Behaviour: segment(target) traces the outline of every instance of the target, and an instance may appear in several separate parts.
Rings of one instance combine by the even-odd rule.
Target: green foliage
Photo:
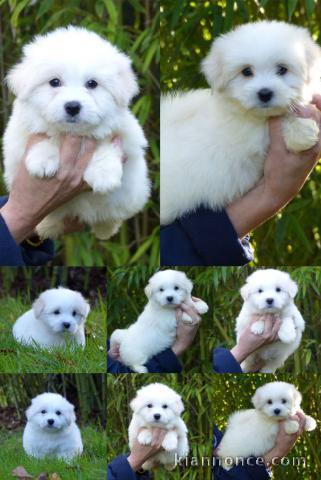
[[[183,354],[182,361],[185,373],[212,372],[212,353],[214,348],[221,346],[232,348],[235,344],[235,320],[241,309],[242,301],[239,290],[244,283],[246,278],[253,270],[252,268],[226,267],[199,268],[195,267],[179,267],[178,270],[185,271],[187,276],[194,282],[193,295],[203,299],[209,306],[209,312],[203,316],[200,328],[193,345]],[[300,347],[293,356],[286,361],[283,371],[295,374],[307,372],[319,372],[321,367],[321,335],[320,328],[321,306],[321,269],[317,267],[276,267],[289,273],[294,280],[298,283],[299,289],[295,302],[306,322],[306,327]],[[110,336],[114,329],[127,327],[131,323],[136,320],[147,301],[143,290],[154,270],[143,267],[136,266],[132,268],[123,267],[110,272],[109,277],[108,304],[108,335]]]
[[[9,117],[12,98],[10,98],[4,82],[6,72],[20,58],[22,46],[33,38],[35,33],[44,33],[58,27],[70,24],[83,26],[100,34],[105,37],[129,55],[133,61],[134,69],[138,76],[141,94],[133,101],[132,109],[143,127],[149,142],[147,158],[153,189],[152,196],[143,212],[125,223],[118,234],[107,242],[97,240],[88,232],[67,235],[57,243],[57,252],[53,263],[62,265],[102,266],[106,264],[118,266],[127,263],[139,262],[150,265],[157,266],[159,256],[158,226],[159,148],[158,144],[159,132],[159,91],[158,66],[160,57],[159,48],[159,5],[157,0],[142,2],[135,0],[98,0],[94,2],[75,0],[68,2],[47,0],[38,2],[2,0],[0,4],[0,98],[0,128],[3,132]],[[0,194],[5,194],[5,189],[0,177]]]
[[[12,477],[11,472],[18,466],[23,466],[29,474],[34,475],[36,479],[40,473],[45,472],[51,474],[55,473],[59,475],[62,480],[66,479],[71,480],[102,480],[106,478],[105,443],[105,433],[93,426],[87,426],[80,429],[84,445],[84,451],[83,455],[74,460],[69,464],[55,458],[36,459],[26,455],[22,447],[22,430],[11,432],[0,430],[0,447],[1,451],[0,478],[7,479]]]
[[[279,1],[269,0],[202,0],[198,1],[180,0],[161,0],[161,50],[162,54],[161,71],[161,85],[162,91],[186,90],[207,87],[205,79],[200,72],[200,62],[208,52],[212,41],[219,35],[229,30],[234,26],[262,19],[274,19],[287,21],[309,28],[315,40],[321,44],[321,3],[313,0],[283,0]],[[280,213],[257,229],[252,236],[252,243],[255,248],[255,263],[261,265],[319,265],[321,261],[320,227],[321,167],[320,162],[311,175],[310,179],[294,200]]]
[[[147,375],[132,374],[119,376],[107,375],[108,400],[107,451],[107,458],[109,462],[118,455],[129,451],[127,430],[131,417],[131,413],[128,406],[130,401],[135,395],[135,391],[142,386],[154,382],[164,383],[178,392],[182,397],[185,407],[183,418],[189,428],[189,439],[191,450],[190,457],[196,457],[200,463],[202,456],[210,460],[212,453],[212,434],[214,423],[222,430],[226,427],[228,416],[237,409],[251,407],[250,399],[256,388],[270,381],[282,380],[295,384],[303,395],[303,408],[308,414],[320,419],[321,409],[319,399],[321,391],[321,382],[318,375],[302,375],[298,376],[280,375],[214,375],[208,374],[200,375],[196,374],[188,375]],[[306,467],[274,467],[274,474],[277,479],[294,479],[298,477],[307,480],[319,478],[321,446],[321,435],[319,429],[302,436],[296,444],[290,456],[306,457]],[[207,480],[212,479],[210,466],[198,467],[188,467],[184,466],[174,470],[170,475],[170,479]],[[167,473],[160,469],[156,473],[157,480],[165,480],[169,478]]]

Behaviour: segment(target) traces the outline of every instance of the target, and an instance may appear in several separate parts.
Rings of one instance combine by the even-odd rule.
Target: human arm
[[[20,164],[10,192],[8,200],[0,210],[1,215],[14,241],[18,244],[33,235],[36,225],[48,214],[83,191],[87,188],[83,180],[83,173],[94,151],[96,143],[92,140],[69,135],[62,137],[60,148],[60,167],[54,178],[36,178],[31,176],[26,169],[25,160],[27,153],[32,146],[43,139],[44,135],[37,134],[30,137],[24,157]]]

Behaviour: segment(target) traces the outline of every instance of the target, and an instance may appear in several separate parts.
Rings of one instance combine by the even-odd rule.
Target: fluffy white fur
[[[260,348],[255,353],[250,355],[241,365],[243,371],[251,371],[251,367],[261,359],[265,360],[265,365],[259,370],[263,373],[274,373],[276,369],[282,366],[287,358],[297,349],[301,341],[302,335],[305,328],[305,323],[300,313],[293,300],[298,290],[297,284],[291,279],[288,273],[272,269],[258,270],[248,277],[246,283],[241,289],[241,294],[244,301],[241,311],[236,321],[236,327],[237,341],[246,326],[251,322],[253,315],[276,314],[281,318],[281,325],[278,334],[278,341]],[[261,335],[264,331],[264,320],[259,320],[251,326],[251,330],[254,334]]]
[[[305,151],[317,143],[319,130],[314,120],[298,118],[293,112],[296,105],[310,102],[312,95],[320,90],[321,50],[312,39],[308,31],[300,27],[276,21],[263,21],[243,25],[215,40],[209,53],[202,64],[202,70],[211,88],[193,91],[163,98],[161,106],[161,223],[166,224],[203,204],[215,210],[224,207],[256,185],[263,174],[264,161],[269,146],[268,117],[284,114],[283,135],[288,149],[295,152]],[[260,100],[259,93],[268,88],[273,96],[269,101]],[[246,68],[250,68],[253,76],[244,76],[241,72]]]
[[[165,450],[155,455],[143,464],[143,469],[148,470],[158,463],[162,464],[166,469],[171,470],[175,467],[175,455],[183,459],[187,456],[189,449],[187,434],[187,428],[184,422],[180,416],[185,409],[180,396],[174,391],[166,385],[158,383],[154,383],[143,387],[137,392],[136,397],[132,400],[130,404],[133,414],[131,422],[129,426],[129,445],[131,450],[136,438],[141,445],[150,445],[152,438],[152,428],[161,428],[169,431],[164,438],[162,446]]]
[[[216,453],[222,463],[223,468],[229,470],[235,463],[236,457],[246,460],[249,456],[261,457],[268,453],[275,445],[279,427],[279,422],[285,420],[285,430],[288,434],[292,434],[298,431],[299,425],[297,421],[288,418],[298,412],[302,412],[300,406],[302,398],[298,390],[291,384],[283,382],[270,382],[257,389],[252,401],[255,408],[251,409],[238,411],[231,415],[229,419],[227,428]],[[306,416],[305,431],[313,431],[316,427],[316,421],[311,416]]]
[[[39,177],[50,177],[55,175],[59,167],[59,146],[61,134],[66,133],[95,138],[97,142],[96,150],[84,173],[84,179],[93,191],[83,193],[48,216],[38,225],[37,230],[42,237],[55,237],[64,231],[63,219],[67,216],[75,217],[91,226],[97,237],[106,239],[116,233],[123,220],[128,219],[142,209],[148,199],[150,190],[144,153],[147,143],[140,125],[128,108],[129,102],[138,92],[138,86],[129,57],[98,35],[83,28],[69,26],[57,29],[46,35],[38,36],[23,48],[22,61],[12,68],[7,77],[9,87],[16,96],[11,117],[4,135],[4,159],[6,185],[10,188],[24,153],[28,136],[33,133],[45,133],[50,139],[42,141],[31,148],[26,159],[26,165],[30,174]],[[71,114],[67,112],[69,102],[78,103],[80,110],[78,114]],[[60,86],[51,86],[49,82],[55,79],[60,82]],[[93,88],[93,79],[97,85]]]
[[[176,317],[176,309],[183,302],[194,305],[199,314],[203,314],[208,311],[208,307],[206,303],[201,301],[194,302],[191,297],[193,285],[184,272],[172,270],[164,270],[156,273],[151,277],[148,284],[144,290],[149,301],[135,323],[131,325],[126,329],[118,329],[114,331],[110,339],[111,345],[120,344],[120,355],[122,362],[133,370],[140,373],[147,373],[148,371],[144,365],[149,359],[167,348],[171,347],[175,340],[177,324]],[[184,312],[181,319],[186,322],[192,322],[192,319]]]
[[[84,325],[90,310],[90,306],[80,293],[63,287],[60,287],[47,290],[40,294],[31,309],[18,318],[13,327],[13,336],[19,343],[33,345],[36,343],[43,348],[47,348],[66,345],[66,340],[74,342],[79,345],[85,347],[85,330]]]
[[[83,447],[80,431],[76,423],[76,419],[74,411],[74,406],[59,394],[51,393],[43,393],[32,399],[31,406],[27,409],[26,414],[28,420],[23,434],[23,447],[28,455],[38,458],[42,458],[46,456],[54,456],[68,461],[82,453]]]

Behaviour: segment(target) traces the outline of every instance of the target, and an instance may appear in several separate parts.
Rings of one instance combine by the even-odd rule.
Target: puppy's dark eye
[[[61,411],[57,410],[59,411],[56,411],[56,415],[59,415],[57,416],[61,415]]]
[[[245,68],[241,71],[241,72],[243,76],[248,77],[254,76],[254,75],[253,71],[251,67],[247,67]]]
[[[161,291],[159,292],[163,292],[164,290],[165,289],[161,287],[159,290]]]
[[[282,399],[282,404],[288,403],[287,402],[287,400],[286,399]]]
[[[46,410],[42,410],[41,412],[42,414],[46,414],[47,413]]]
[[[273,403],[271,399],[269,399],[267,403],[270,404],[272,404]]]
[[[78,313],[74,310],[72,313],[72,316],[76,316],[77,314]]]
[[[148,408],[152,408],[154,406],[152,404],[148,404],[147,406]]]
[[[263,291],[264,290],[260,289],[259,288],[258,293],[263,293]]]
[[[50,79],[49,84],[53,87],[59,87],[63,84],[62,83],[58,78],[55,78],[51,80]]]
[[[288,72],[288,68],[283,65],[278,65],[277,68],[277,74],[281,76],[285,75]]]
[[[280,287],[276,287],[276,292],[281,292],[281,288]]]
[[[95,80],[91,79],[92,80],[87,81],[85,85],[87,87],[85,88],[94,89],[98,86],[98,84]]]
[[[59,315],[60,314],[60,310],[58,309],[57,309],[53,312],[55,315]]]
[[[176,286],[175,285],[174,290],[179,290],[179,288],[180,287]]]
[[[167,409],[169,407],[167,406],[169,405],[166,404],[162,405],[163,410],[164,409]]]

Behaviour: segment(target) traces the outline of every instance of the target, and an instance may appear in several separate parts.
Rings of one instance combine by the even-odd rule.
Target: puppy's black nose
[[[268,305],[272,305],[274,301],[274,299],[272,298],[268,298],[267,297],[266,302]]]
[[[261,101],[265,103],[269,102],[273,96],[273,91],[267,88],[264,88],[258,91],[258,96]]]
[[[168,302],[172,302],[173,300],[173,296],[168,296],[166,297]]]
[[[71,324],[67,322],[63,322],[63,325],[65,329],[69,329],[70,325]]]
[[[52,419],[48,419],[47,422],[49,425],[53,425],[54,424],[54,420]]]
[[[161,415],[159,414],[154,414],[154,418],[155,420],[159,420],[161,417]]]
[[[281,411],[280,409],[275,409],[274,412],[275,415],[279,415]]]
[[[72,102],[67,102],[64,106],[66,112],[71,116],[75,116],[79,113],[81,109],[81,105],[79,102],[75,101],[70,101]]]

